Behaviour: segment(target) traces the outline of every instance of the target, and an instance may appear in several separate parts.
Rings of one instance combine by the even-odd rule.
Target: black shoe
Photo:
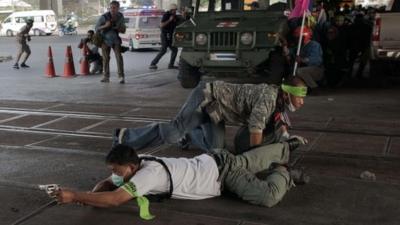
[[[14,70],[15,69],[19,69],[19,67],[17,63],[13,65]]]
[[[293,138],[286,141],[288,143],[290,152],[291,152],[297,149],[301,144],[300,140],[297,139],[297,138]]]
[[[154,70],[158,69],[157,65],[151,65],[150,64],[149,69]]]
[[[19,66],[22,68],[30,68],[30,66],[29,66],[24,63],[23,63]]]
[[[178,69],[178,67],[173,65],[169,65],[168,68],[169,69]]]
[[[100,82],[105,83],[109,83],[110,82],[109,78],[104,78],[100,80]]]

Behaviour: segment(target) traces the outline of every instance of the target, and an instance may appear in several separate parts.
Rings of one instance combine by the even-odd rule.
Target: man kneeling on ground
[[[234,193],[242,199],[256,205],[271,207],[278,203],[293,184],[286,166],[291,152],[300,145],[299,139],[291,139],[286,142],[260,146],[240,155],[234,155],[223,149],[217,149],[211,154],[204,154],[191,158],[173,158],[139,157],[133,148],[125,145],[115,145],[106,157],[106,164],[112,172],[111,176],[97,184],[91,192],[80,192],[61,189],[54,193],[59,203],[77,203],[99,207],[108,207],[120,205],[132,199],[136,199],[140,209],[140,216],[144,219],[150,219],[154,217],[148,211],[149,204],[148,195],[155,195],[169,198],[199,200],[220,196],[222,187]],[[267,170],[269,175],[264,179],[258,179],[255,174]]]
[[[89,73],[92,74],[100,73],[101,74],[103,69],[101,68],[103,67],[102,62],[102,57],[99,52],[98,48],[93,42],[94,31],[92,30],[88,30],[86,38],[81,39],[80,44],[79,42],[78,48],[82,49],[86,45],[88,52],[87,56],[86,56],[89,63]],[[81,57],[80,62],[84,59],[82,58]]]

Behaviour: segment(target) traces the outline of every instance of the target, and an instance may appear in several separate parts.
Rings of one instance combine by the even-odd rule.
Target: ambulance
[[[150,48],[160,48],[161,44],[160,33],[161,35],[160,26],[161,20],[164,13],[164,10],[149,8],[145,9],[141,8],[139,9],[127,9],[123,11],[125,22],[127,28],[125,34],[120,34],[122,42],[122,46],[128,47],[132,51],[139,49]]]

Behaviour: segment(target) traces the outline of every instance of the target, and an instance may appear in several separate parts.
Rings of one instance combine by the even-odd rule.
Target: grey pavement
[[[43,75],[48,42],[54,46],[57,73],[61,74],[65,45],[78,42],[78,37],[66,36],[61,39],[57,37],[43,37],[32,41],[33,56],[28,70],[12,70],[10,62],[0,63],[0,198],[2,203],[0,207],[0,224],[39,224],[91,225],[114,224],[264,224],[331,224],[384,224],[397,225],[400,220],[400,119],[400,91],[397,86],[389,89],[350,88],[323,90],[317,95],[307,97],[305,107],[291,116],[293,126],[292,133],[306,136],[311,143],[292,155],[291,165],[302,167],[311,175],[311,183],[292,188],[280,203],[272,209],[250,205],[227,193],[218,198],[200,201],[169,200],[151,205],[151,212],[157,216],[153,221],[143,221],[138,216],[138,210],[134,201],[113,209],[98,209],[86,206],[68,205],[56,205],[45,208],[37,214],[23,221],[21,219],[50,202],[46,194],[37,190],[36,184],[57,183],[70,188],[86,191],[91,189],[94,184],[109,174],[104,163],[104,157],[111,145],[111,134],[114,128],[140,126],[156,121],[167,121],[174,116],[190,91],[181,88],[176,80],[176,71],[166,69],[168,57],[163,58],[158,71],[147,71],[147,64],[157,52],[151,51],[124,53],[127,72],[127,84],[121,85],[116,82],[116,75],[112,74],[111,84],[99,83],[100,75],[80,76],[70,79],[60,77],[48,79]],[[174,146],[163,146],[152,149],[146,149],[140,152],[173,157],[190,157],[201,153],[198,149],[181,150]],[[0,51],[12,53],[12,39],[0,38]],[[368,170],[376,175],[376,181],[361,180],[360,173]],[[232,148],[231,142],[237,128],[229,125],[227,133],[228,147]],[[75,65],[78,72],[78,54],[75,50]],[[115,63],[112,58],[111,70],[115,72]]]

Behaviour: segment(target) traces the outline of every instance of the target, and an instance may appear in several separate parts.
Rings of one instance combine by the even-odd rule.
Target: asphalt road
[[[75,65],[78,66],[78,61],[81,55],[81,51],[77,47],[81,38],[85,36],[69,35],[61,37],[55,35],[51,36],[32,36],[32,41],[28,43],[31,47],[32,55],[27,63],[32,66],[31,71],[37,72],[41,72],[44,70],[44,66],[47,61],[47,52],[48,46],[52,47],[56,69],[57,72],[61,73],[65,57],[66,46],[71,45],[73,50]],[[157,53],[157,50],[153,50],[143,50],[139,52],[128,52],[124,54],[125,63],[124,64],[127,75],[146,72],[151,61]],[[15,37],[0,37],[0,55],[11,55],[14,57],[16,53]],[[159,69],[166,69],[169,58],[169,55],[165,55],[160,62]],[[116,68],[115,60],[113,57],[113,53],[111,53],[112,57],[111,62],[111,67]]]
[[[109,174],[104,164],[104,156],[111,146],[111,134],[115,128],[140,126],[157,121],[167,121],[174,116],[190,91],[181,88],[176,79],[177,71],[166,69],[168,57],[163,58],[158,71],[150,71],[146,68],[157,51],[125,53],[126,84],[118,84],[115,72],[111,75],[111,84],[100,83],[101,75],[79,76],[69,79],[61,77],[46,78],[43,73],[47,58],[47,48],[50,42],[54,51],[57,74],[62,75],[66,45],[78,45],[79,36],[50,37],[34,37],[31,44],[33,55],[29,62],[31,69],[13,70],[11,61],[0,64],[0,224],[62,224],[69,225],[150,224],[224,224],[247,225],[265,224],[270,225],[290,224],[319,225],[360,224],[397,225],[400,220],[400,131],[400,90],[396,87],[388,89],[354,88],[323,90],[317,95],[307,96],[304,108],[290,115],[293,126],[291,133],[301,135],[309,139],[309,145],[302,147],[292,155],[292,163],[297,167],[302,167],[312,176],[309,184],[292,188],[280,203],[272,208],[267,208],[251,205],[229,195],[202,201],[169,200],[164,202],[151,204],[151,212],[157,216],[153,221],[143,221],[138,216],[138,209],[133,202],[113,209],[97,209],[73,205],[63,206],[57,205],[47,206],[50,201],[46,194],[37,190],[37,184],[52,183],[84,191],[90,190],[94,184]],[[172,145],[140,151],[161,156],[188,157],[201,153],[195,149],[183,151]],[[0,41],[0,55],[14,54],[14,39],[2,37]],[[236,127],[229,126],[227,130],[227,145],[230,150]],[[376,175],[376,180],[360,180],[360,174],[367,170]],[[79,53],[74,46],[75,68],[78,72]],[[42,210],[34,216],[22,221],[28,215],[38,210]],[[111,70],[116,71],[115,62],[112,58]]]
[[[157,54],[157,50],[146,50],[135,52],[128,52],[124,53],[124,65],[126,77],[126,84],[122,85],[117,83],[116,66],[116,62],[112,53],[110,66],[111,76],[111,83],[107,84],[100,83],[101,75],[81,76],[77,76],[72,79],[67,79],[60,77],[49,79],[44,74],[46,64],[48,59],[47,56],[48,46],[52,46],[56,75],[62,76],[64,67],[66,46],[71,45],[73,48],[75,71],[79,74],[79,64],[80,52],[77,46],[80,40],[80,36],[46,36],[42,37],[33,37],[30,43],[32,54],[27,63],[32,68],[16,70],[12,69],[13,61],[4,62],[0,64],[0,73],[4,74],[0,79],[0,99],[10,99],[44,101],[81,102],[88,102],[130,104],[134,101],[137,104],[147,104],[151,102],[145,99],[154,99],[162,105],[171,105],[174,94],[183,93],[177,97],[183,102],[188,91],[181,88],[177,82],[177,70],[168,70],[167,66],[169,59],[169,53],[166,54],[158,64],[159,68],[156,72],[148,70],[148,66],[150,62]],[[15,55],[15,42],[14,38],[0,37],[0,55]],[[148,90],[152,91],[151,95],[148,94]],[[170,97],[165,100],[164,97]]]

